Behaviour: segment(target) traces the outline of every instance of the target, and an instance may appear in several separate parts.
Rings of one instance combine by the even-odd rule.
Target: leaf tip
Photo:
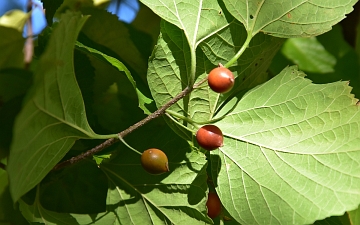
[[[352,85],[351,87],[350,85],[350,81],[344,81],[344,85],[348,94],[352,99],[356,106],[359,106],[360,104],[359,99],[356,98],[354,94],[351,93],[353,89]]]

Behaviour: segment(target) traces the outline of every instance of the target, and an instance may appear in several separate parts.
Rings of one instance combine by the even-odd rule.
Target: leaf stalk
[[[253,36],[248,32],[247,37],[244,43],[240,49],[231,60],[224,65],[225,68],[228,68],[237,61],[246,49],[249,46],[250,42],[251,41]]]

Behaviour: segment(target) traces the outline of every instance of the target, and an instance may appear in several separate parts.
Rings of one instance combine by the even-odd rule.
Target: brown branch
[[[199,86],[200,83],[202,83],[205,81],[202,81],[198,84],[195,84],[194,87],[187,87],[181,92],[176,96],[160,108],[142,120],[131,126],[125,130],[119,133],[118,134],[119,138],[124,138],[124,137],[145,124],[154,119],[164,114],[166,110],[167,109],[172,105],[174,104],[187,95],[194,89],[192,88]],[[108,139],[104,142],[93,148],[77,156],[73,157],[70,159],[57,164],[53,169],[54,170],[58,170],[68,166],[72,165],[101,151],[119,141],[119,139],[117,138],[111,138],[109,139]]]

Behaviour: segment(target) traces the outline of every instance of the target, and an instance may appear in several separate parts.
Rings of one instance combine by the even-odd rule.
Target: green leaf
[[[140,51],[134,43],[131,37],[129,30],[123,22],[119,21],[117,16],[105,11],[92,8],[83,9],[83,13],[91,15],[91,16],[81,31],[98,46],[95,47],[87,45],[87,43],[83,42],[82,43],[88,46],[96,49],[107,55],[117,59],[121,62],[126,65],[128,69],[132,72],[134,78],[137,82],[138,87],[142,90],[145,89],[145,76],[147,68],[147,59],[144,59]],[[103,51],[100,47],[105,48],[108,52]]]
[[[329,0],[325,1],[319,0],[290,0],[270,1],[228,0],[224,0],[225,6],[234,17],[242,23],[243,23],[246,29],[253,36],[259,32],[263,32],[270,35],[287,38],[292,37],[309,37],[318,35],[329,31],[333,25],[344,19],[346,14],[350,13],[353,9],[353,6],[358,0],[345,0],[347,1]]]
[[[233,73],[235,77],[235,84],[232,90],[224,94],[217,94],[217,102],[216,106],[218,106],[235,95],[245,90],[248,90],[268,80],[267,70],[274,56],[279,49],[284,40],[260,33],[253,38],[248,47],[240,58],[229,68]],[[208,38],[199,45],[210,62],[214,65],[220,63],[225,64],[232,59],[239,50],[245,41],[247,34],[243,25],[238,22],[233,22],[227,27]],[[213,67],[213,66],[205,69],[208,74]],[[199,120],[203,116],[198,113]],[[215,111],[211,112],[213,116]],[[210,91],[210,88],[205,90]]]
[[[73,62],[73,56],[74,46],[78,33],[88,17],[81,17],[80,14],[66,13],[54,31],[52,37],[49,41],[47,49],[40,60],[36,74],[35,85],[22,110],[18,116],[15,123],[14,134],[10,152],[7,170],[9,175],[10,185],[10,191],[15,202],[24,194],[32,188],[43,179],[48,172],[58,163],[71,147],[78,138],[109,138],[108,135],[98,135],[94,133],[88,124],[86,117],[85,109],[81,93],[75,78]]]
[[[267,77],[266,71],[270,64],[272,58],[281,45],[283,40],[262,34],[258,34],[253,40],[248,48],[240,58],[237,65],[230,67],[236,78],[234,87],[232,91],[224,95],[217,94],[210,89],[205,83],[169,108],[174,111],[190,118],[198,122],[208,121],[212,119],[220,106],[234,95],[242,91],[246,90],[266,81]],[[182,31],[173,25],[166,22],[162,22],[161,27],[161,33],[157,45],[149,62],[148,81],[152,95],[156,103],[158,108],[165,104],[177,95],[186,87],[188,71],[190,59],[189,49]],[[203,41],[200,45],[201,49],[197,51],[197,66],[196,70],[197,74],[197,82],[203,80],[210,71],[214,68],[217,63],[226,62],[232,58],[246,38],[246,33],[242,25],[238,23],[231,23],[229,26]],[[179,135],[187,140],[192,140],[192,135],[186,130],[179,128],[177,124],[167,121],[168,123]]]
[[[8,193],[6,193],[8,186],[8,179],[6,171],[2,169],[0,169],[0,201],[0,221],[3,221],[7,219],[6,216],[9,212],[6,211],[10,211],[12,210],[7,210],[9,205],[9,202],[11,203],[12,203],[11,199],[10,202],[9,200],[9,196],[5,195]]]
[[[153,101],[152,100],[148,98],[137,88],[136,83],[131,74],[124,64],[115,58],[107,55],[97,50],[90,47],[86,46],[79,42],[77,42],[76,45],[77,49],[84,51],[89,53],[96,58],[115,67],[119,71],[124,72],[126,76],[132,85],[138,97],[139,102],[139,106],[146,114],[150,114],[151,112],[146,108],[145,104],[149,104]]]
[[[188,77],[191,58],[189,51],[190,50],[184,35],[180,29],[173,25],[165,21],[161,21],[161,32],[157,44],[149,61],[149,67],[147,76],[150,90],[158,108],[162,106],[179,94],[188,84]],[[169,108],[171,110],[181,114],[187,115],[188,108],[189,96],[185,96]],[[178,135],[187,140],[191,140],[191,133],[188,131],[178,127],[179,126],[168,120],[166,121]],[[204,98],[204,102],[208,100]]]
[[[147,114],[155,108],[154,104],[149,104],[152,102],[145,96],[150,96],[150,92],[146,82],[146,75],[148,55],[144,53],[153,47],[150,41],[148,46],[141,36],[147,35],[143,33],[139,33],[119,20],[117,16],[103,10],[91,8],[82,9],[83,13],[91,15],[91,16],[85,25],[82,30],[83,35],[80,36],[81,43],[104,54],[117,60],[117,62],[112,61],[111,64],[116,67],[120,71],[124,71],[128,77],[131,72],[132,79],[129,76],[129,80],[133,86],[136,81],[136,87],[135,91],[139,98],[139,105],[143,111]],[[139,46],[136,44],[139,40],[143,46]],[[121,90],[126,87],[120,87]],[[127,69],[123,69],[125,65]],[[121,86],[128,86],[124,84]],[[122,64],[118,64],[119,61]],[[101,75],[104,77],[107,75]]]
[[[20,10],[19,10],[15,9],[17,10],[12,10],[6,13],[0,17],[0,26],[3,26],[16,29],[17,30],[21,33],[22,33],[24,27],[26,22],[29,18],[31,14],[32,13],[26,13]]]
[[[5,224],[1,222],[10,222],[6,224],[14,224],[19,225],[28,224],[24,218],[22,216],[19,210],[18,209],[18,205],[14,205],[12,200],[11,197],[8,184],[8,177],[6,171],[2,169],[0,169],[0,220],[0,224]]]
[[[128,142],[136,148],[142,150],[151,147],[155,147],[160,149],[168,156],[170,172],[159,175],[152,175],[146,172],[142,167],[140,161],[140,155],[129,149],[120,145],[117,156],[108,161],[102,163],[100,167],[108,177],[109,185],[107,200],[107,211],[114,212],[117,216],[117,224],[199,224],[210,224],[211,220],[206,217],[206,208],[205,208],[207,184],[206,183],[206,163],[205,156],[201,153],[197,151],[190,151],[189,145],[183,140],[178,138],[168,127],[150,126],[144,133],[140,142],[138,138],[134,140],[134,143]],[[156,128],[157,132],[150,132],[155,130]]]
[[[19,112],[21,108],[23,98],[27,90],[30,88],[31,84],[32,73],[23,69],[11,68],[5,69],[0,69],[0,125],[0,159],[8,155],[10,147],[11,137],[12,139],[14,121],[16,116]]]
[[[174,26],[162,20],[161,27],[161,33],[157,44],[149,61],[148,77],[148,81],[152,95],[156,102],[157,107],[159,108],[173,98],[185,88],[187,84],[187,78],[188,70],[185,66],[190,64],[189,46],[188,46],[181,30]],[[181,110],[184,101],[188,101],[186,97],[175,104],[170,108],[176,111]]]
[[[161,18],[147,7],[143,4],[140,4],[140,8],[134,20],[131,24],[131,26],[135,29],[143,32],[151,36],[152,42],[152,46],[151,50],[152,50],[156,43],[159,34],[160,28],[160,24]]]
[[[10,146],[12,139],[13,136],[14,122],[17,115],[20,111],[22,106],[23,100],[23,96],[22,96],[11,99],[10,101],[9,101],[3,104],[0,108],[0,125],[1,123],[0,130],[0,159],[4,158],[8,156],[10,151]]]
[[[217,123],[225,135],[224,146],[212,152],[211,158],[212,172],[221,201],[234,219],[243,224],[307,224],[334,215],[342,215],[345,211],[354,209],[360,204],[360,148],[360,110],[356,100],[350,93],[351,88],[347,82],[338,82],[327,84],[312,84],[310,80],[304,78],[305,74],[298,71],[296,67],[290,67],[285,69],[278,75],[269,81],[249,91],[231,110],[229,106],[222,109],[230,112],[226,118]]]
[[[168,0],[163,1],[159,0],[141,0],[141,2],[147,6],[163,19],[175,25],[179,28],[184,31],[184,34],[192,50],[195,50],[198,44],[204,39],[228,25],[225,17],[222,12],[222,10],[216,0],[195,0],[191,1],[185,0],[178,0],[174,1]]]
[[[360,86],[358,85],[360,82],[358,57],[354,49],[346,41],[343,36],[343,32],[340,25],[335,25],[331,31],[316,37],[317,41],[321,44],[326,52],[325,54],[318,52],[320,54],[325,56],[330,54],[334,57],[336,64],[331,67],[334,71],[323,74],[321,71],[307,72],[307,77],[315,83],[319,83],[324,84],[341,80],[350,81],[350,85],[353,86],[352,93],[358,98],[360,95]],[[311,55],[310,59],[306,55],[302,56],[301,53],[295,55],[294,48],[291,54],[291,60],[283,55],[284,50],[280,51],[273,60],[270,69],[274,75],[279,73],[283,68],[296,62],[301,61],[302,66],[306,62],[312,66],[312,62],[319,58],[316,54],[313,56],[311,52],[307,51],[307,54]],[[301,69],[309,68],[311,66],[307,66]]]
[[[351,222],[352,225],[359,225],[360,223],[360,208],[356,208],[358,209],[353,210],[349,212],[348,211],[349,218]]]
[[[43,4],[43,8],[45,9],[45,15],[47,22],[48,25],[52,25],[54,21],[53,22],[54,16],[58,8],[60,7],[64,0],[41,0]]]
[[[97,165],[100,166],[100,165],[104,160],[109,159],[110,159],[111,155],[112,154],[105,154],[103,155],[94,155],[93,158]]]
[[[74,0],[61,0],[61,4],[56,10],[56,12],[54,16],[56,18],[60,18],[62,13],[64,13],[69,10],[74,12],[86,7],[95,7],[94,3],[99,0],[80,0],[82,1]],[[59,2],[55,3],[58,4],[59,4]],[[56,0],[54,1],[58,1],[60,0]]]
[[[343,31],[340,25],[336,25],[332,30],[316,38],[322,44],[329,53],[336,57],[336,65],[334,66],[335,72],[324,75],[326,76],[315,74],[309,74],[309,79],[313,80],[316,83],[321,83],[332,82],[340,80],[348,80],[353,88],[352,92],[358,99],[360,96],[360,80],[359,71],[360,67],[359,62],[359,58],[354,49],[345,39],[343,35]]]
[[[355,43],[355,50],[357,54],[358,63],[360,64],[360,23],[358,22],[356,26],[356,30]]]
[[[336,58],[328,52],[326,50],[322,44],[314,37],[312,38],[292,38],[287,40],[284,44],[282,49],[282,53],[289,59],[297,65],[298,65],[300,69],[306,72],[320,73],[321,74],[327,73],[334,72],[334,67],[336,64]]]
[[[7,69],[0,69],[0,91],[1,101],[6,102],[14,98],[25,94],[28,89],[31,85],[31,83],[32,73],[26,70],[21,69],[9,68]]]
[[[332,216],[320,221],[317,221],[313,224],[316,225],[355,225],[351,223],[350,222],[349,218],[348,213],[343,214],[345,215],[339,216]]]
[[[23,51],[22,51],[24,46],[25,40],[22,36],[22,33],[12,28],[11,28],[0,26],[0,31],[1,35],[0,42],[1,55],[0,60],[0,67],[1,69],[14,67],[19,68],[23,67],[24,63],[24,56]]]
[[[24,217],[31,223],[36,223],[50,225],[60,225],[58,224],[67,225],[73,225],[96,224],[113,224],[115,220],[115,215],[112,213],[87,214],[82,214],[60,213],[56,212],[45,209],[40,203],[40,202],[37,198],[34,203],[31,205],[26,204],[23,200],[19,201],[21,211]]]
[[[106,176],[93,161],[89,159],[78,163],[70,167],[67,167],[62,170],[47,175],[40,184],[39,197],[42,206],[48,210],[64,213],[91,214],[104,212],[106,208],[106,195],[108,187]]]

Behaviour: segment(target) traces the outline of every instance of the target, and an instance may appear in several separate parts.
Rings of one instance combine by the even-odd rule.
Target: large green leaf
[[[259,1],[243,0],[224,0],[226,7],[235,18],[244,24],[245,28],[249,31],[251,35],[255,35],[261,31],[274,36],[283,37],[296,37],[315,36],[324,33],[340,21],[346,17],[344,16],[353,10],[352,6],[358,1],[356,0],[345,0],[341,1],[335,0],[329,0],[325,1],[319,0],[279,0],[269,1],[263,0]]]
[[[43,207],[37,198],[34,203],[31,205],[26,204],[25,202],[21,200],[19,201],[20,205],[20,209],[24,217],[32,224],[36,224],[57,225],[73,225],[96,224],[114,224],[116,217],[113,213],[86,214],[80,214],[60,213],[48,210]]]
[[[210,224],[211,220],[206,217],[206,207],[205,209],[207,185],[206,164],[205,156],[197,151],[190,151],[190,147],[184,140],[180,139],[167,127],[151,126],[136,137],[142,136],[141,142],[136,139],[132,145],[143,152],[146,148],[155,147],[160,149],[168,156],[170,173],[158,175],[153,175],[146,172],[142,167],[140,161],[140,155],[122,146],[119,147],[118,155],[109,161],[104,161],[100,167],[108,177],[109,187],[107,199],[107,211],[112,212],[117,215],[117,224],[136,224],[141,225],[154,224],[158,225],[163,224]],[[150,132],[155,130],[156,128],[157,132]]]
[[[243,26],[235,21],[227,12],[222,10],[217,3],[210,1],[185,3],[180,1],[176,4],[164,1],[160,3],[146,3],[153,10],[166,20],[171,22],[162,22],[160,37],[150,60],[148,74],[148,82],[153,96],[158,107],[160,107],[180,93],[189,83],[191,68],[196,66],[196,78],[198,82],[204,79],[207,73],[219,63],[225,63],[232,59],[245,41],[247,34]],[[233,90],[225,95],[220,95],[212,91],[205,85],[195,89],[191,94],[173,105],[170,109],[198,121],[207,121],[211,119],[220,105],[235,93],[250,88],[267,80],[266,70],[273,56],[280,46],[283,40],[262,35],[255,37],[250,47],[239,60],[238,64],[230,68],[236,76],[236,85]],[[198,23],[185,23],[182,18],[188,16],[188,13],[198,13],[200,18]],[[187,131],[179,129],[176,124],[168,123],[178,134],[187,139],[192,139]],[[182,10],[189,4],[197,4],[202,10],[195,12],[196,6],[186,10]],[[214,22],[204,26],[206,18],[216,11],[217,13],[211,17]],[[209,31],[205,37],[202,33],[204,27]],[[192,58],[196,51],[196,65]],[[190,35],[199,38],[189,39]],[[169,9],[175,11],[168,14]],[[195,49],[199,45],[201,49]]]
[[[20,112],[23,98],[26,92],[31,86],[32,72],[22,69],[8,68],[10,69],[0,69],[0,125],[0,159],[8,156],[10,149],[10,145],[13,133],[13,128],[14,122],[16,115]]]
[[[88,124],[86,117],[85,109],[81,93],[75,78],[73,62],[73,54],[75,41],[80,30],[87,18],[73,13],[66,13],[54,31],[52,37],[49,41],[47,49],[40,60],[36,74],[35,81],[35,85],[22,110],[16,119],[12,144],[10,152],[7,170],[9,175],[10,185],[10,190],[14,201],[16,201],[24,194],[42,180],[45,176],[62,158],[78,138],[106,138],[108,137],[95,134]]]
[[[359,225],[360,223],[360,209],[358,208],[355,210],[351,211],[347,214],[349,214],[349,220],[350,220],[352,225]]]
[[[217,1],[215,0],[178,0],[174,1],[168,0],[163,1],[161,0],[141,0],[141,1],[163,19],[175,25],[185,32],[184,34],[190,46],[190,48],[194,50],[201,41],[221,29],[227,26],[227,21]]]
[[[334,67],[336,63],[336,58],[328,52],[326,50],[322,44],[314,37],[311,38],[292,38],[287,40],[284,44],[282,49],[282,53],[295,64],[299,66],[299,70],[300,69],[306,72],[310,72],[322,74],[327,73],[334,72]]]
[[[260,33],[253,38],[247,49],[239,59],[229,68],[233,73],[235,77],[235,84],[233,88],[230,92],[223,94],[217,94],[217,105],[219,105],[236,94],[245,90],[248,90],[268,80],[267,72],[266,72],[274,56],[279,49],[284,40],[279,38],[274,37]],[[238,22],[231,22],[229,26],[206,39],[200,44],[201,49],[213,65],[217,65],[219,63],[225,64],[232,59],[239,50],[247,37],[247,33],[243,25]],[[197,113],[198,115],[194,114],[194,118],[198,117],[204,119],[203,115]],[[205,68],[205,70],[208,74],[213,67]],[[215,113],[212,110],[212,115]],[[206,90],[209,91],[208,87]]]
[[[249,91],[231,110],[229,106],[222,109],[230,112],[228,116],[216,124],[222,129],[225,137],[224,146],[212,153],[212,172],[222,202],[232,216],[242,224],[308,224],[332,215],[342,215],[345,211],[357,208],[360,202],[360,110],[347,82],[338,82],[327,84],[312,84],[310,80],[304,78],[305,74],[298,71],[296,67],[289,67],[268,82]]]
[[[1,35],[0,40],[1,55],[0,62],[0,67],[1,69],[14,67],[21,68],[24,64],[24,55],[22,51],[22,50],[24,46],[25,40],[22,36],[22,33],[16,30],[16,29],[0,26],[0,31]]]
[[[147,68],[147,61],[153,47],[151,43],[147,38],[146,34],[135,30],[118,20],[117,16],[103,10],[89,8],[83,9],[83,13],[92,15],[82,29],[83,34],[87,35],[87,39],[83,38],[81,39],[81,43],[87,47],[88,53],[91,47],[91,54],[99,59],[104,60],[112,65],[117,69],[124,72],[133,86],[138,98],[139,106],[146,114],[150,114],[151,108],[151,100],[145,96],[150,95],[145,77]],[[138,42],[142,44],[139,46]]]
[[[78,163],[70,167],[67,167],[62,170],[52,173],[51,173],[44,178],[40,185],[40,194],[39,198],[42,206],[48,210],[64,213],[88,214],[92,214],[104,212],[106,207],[107,180],[105,175],[96,165],[93,160],[89,159]]]
[[[187,86],[188,82],[189,67],[191,59],[189,46],[183,33],[179,28],[165,21],[161,21],[161,33],[159,37],[158,42],[149,61],[149,68],[147,74],[148,81],[151,93],[158,108],[162,106],[172,99],[178,94]],[[189,97],[187,95],[169,108],[175,112],[187,114]],[[177,126],[169,123],[171,126],[178,134],[186,139],[191,139],[191,134],[186,131],[177,130]]]
[[[218,94],[210,90],[208,86],[204,84],[197,88],[188,96],[182,99],[170,107],[171,110],[189,117],[198,122],[207,121],[212,119],[220,105],[237,93],[253,87],[267,80],[267,76],[266,71],[270,64],[271,60],[283,41],[280,39],[269,36],[263,34],[259,34],[254,38],[249,47],[240,58],[235,66],[230,67],[236,77],[235,85],[232,91],[224,95]],[[162,22],[161,27],[161,33],[157,45],[149,62],[148,81],[153,97],[158,107],[160,107],[180,93],[186,87],[190,58],[189,49],[182,31],[175,26],[166,22]],[[197,82],[203,80],[211,69],[213,69],[217,63],[229,61],[239,49],[246,38],[246,33],[242,25],[238,23],[231,23],[230,25],[202,42],[197,50],[197,61],[196,70]],[[175,124],[169,123],[174,130],[178,130],[177,133],[186,139],[191,140],[191,135],[185,130],[180,131]]]
[[[8,206],[12,204],[12,202],[12,201],[7,198],[6,193],[8,186],[8,179],[6,171],[2,169],[0,169],[0,201],[0,221],[3,221],[8,220],[7,215],[12,213],[11,207]],[[11,204],[9,204],[10,202]]]
[[[18,205],[14,205],[12,200],[11,197],[8,184],[8,177],[6,171],[2,169],[0,169],[0,220],[0,224],[5,225],[7,221],[8,223],[9,224],[26,225],[28,224],[24,218],[22,216],[19,210],[18,209]],[[1,162],[3,163],[3,159]]]
[[[130,82],[136,92],[138,99],[139,103],[139,107],[147,114],[150,114],[150,111],[144,105],[149,104],[153,101],[152,100],[146,97],[137,87],[136,83],[131,74],[124,64],[115,58],[107,55],[97,50],[90,47],[86,46],[79,42],[78,43],[77,41],[76,46],[79,50],[86,52],[90,54],[99,60],[109,64],[113,66],[118,70],[125,73],[126,76]]]
[[[114,57],[118,59],[127,66],[129,70],[133,70],[136,74],[138,76],[144,75],[146,73],[147,65],[147,59],[144,59],[140,51],[137,47],[132,39],[131,35],[129,30],[123,22],[119,21],[117,16],[105,11],[92,8],[83,9],[83,13],[91,15],[91,16],[87,22],[83,27],[82,32],[90,39],[98,45],[98,47],[106,48],[112,51],[107,52],[103,51],[106,55],[108,52],[113,54],[108,54],[110,56]],[[135,77],[135,73],[133,75],[136,81],[138,81],[138,85],[145,85],[139,81],[141,81],[142,77]],[[96,49],[101,51],[100,48],[96,48]]]
[[[315,83],[321,83],[321,84],[339,81],[340,80],[350,81],[350,85],[353,87],[352,92],[358,99],[360,95],[360,87],[359,64],[358,58],[355,51],[344,38],[341,26],[338,24],[333,27],[330,31],[316,37],[316,40],[312,38],[308,39],[300,38],[302,40],[297,40],[290,39],[285,42],[284,48],[275,57],[270,67],[271,71],[274,75],[280,73],[283,68],[289,65],[296,64],[307,74],[307,77]]]
[[[157,107],[159,108],[173,98],[187,86],[187,75],[189,71],[187,65],[189,65],[191,60],[189,52],[190,50],[182,31],[173,25],[163,21],[161,24],[161,33],[157,44],[149,61],[148,77],[148,81],[152,95],[156,102]],[[173,110],[180,110],[183,106],[183,101],[187,101],[187,98],[181,100],[171,107]]]
[[[0,91],[1,101],[6,102],[14,98],[19,96],[24,95],[31,85],[31,80],[32,76],[31,72],[30,72],[26,70],[11,68],[7,68],[9,69],[0,69]]]
[[[343,214],[345,215],[339,216],[332,216],[325,219],[323,220],[317,221],[312,225],[355,225],[355,224],[350,222],[350,221],[348,213]]]

